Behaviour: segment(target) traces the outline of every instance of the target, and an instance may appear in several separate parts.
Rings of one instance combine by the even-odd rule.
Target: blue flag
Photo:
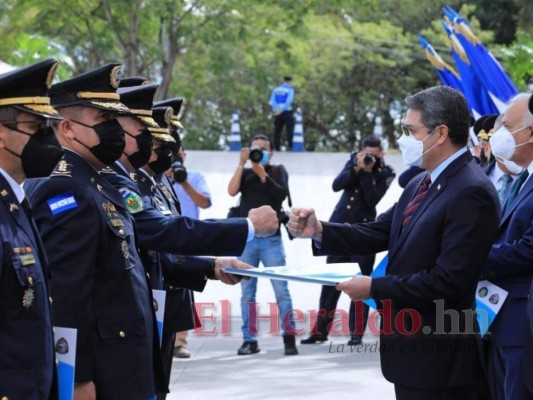
[[[455,69],[444,61],[429,42],[422,36],[418,34],[417,36],[421,45],[425,50],[426,57],[434,67],[441,81],[444,85],[449,86],[459,91],[464,94],[464,91],[460,76]]]
[[[483,115],[500,113],[473,67],[472,63],[451,27],[441,20],[441,23],[449,38],[451,43],[451,52],[460,75],[463,85],[463,92],[469,103],[472,113],[476,119]]]
[[[465,20],[454,10],[450,7],[444,7],[443,12],[452,23],[452,26],[457,38],[471,63],[472,68],[486,89],[492,101],[496,106],[500,113],[506,110],[506,105],[510,99],[519,93],[517,88],[500,64],[490,52],[473,33]]]

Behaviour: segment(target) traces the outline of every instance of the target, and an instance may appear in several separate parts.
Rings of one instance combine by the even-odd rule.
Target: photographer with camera
[[[167,175],[171,180],[175,191],[180,202],[182,215],[197,219],[199,218],[199,208],[206,209],[212,205],[211,200],[211,195],[204,176],[201,172],[187,170],[185,166],[185,162],[187,154],[182,143],[179,149],[174,156],[174,161]]]
[[[386,165],[383,158],[384,154],[380,140],[372,136],[363,139],[361,152],[353,152],[342,170],[333,182],[332,188],[336,192],[343,191],[340,199],[335,208],[329,221],[341,223],[361,223],[373,221],[376,217],[376,205],[385,194],[396,174],[391,166]],[[333,286],[323,286],[319,302],[319,310],[326,312],[318,315],[316,326],[311,331],[311,335],[306,339],[302,340],[300,344],[312,344],[326,341],[328,336],[328,328],[334,317],[337,303],[341,293]],[[349,313],[349,328],[352,336],[347,345],[359,345],[362,340],[368,317],[368,306],[351,301]],[[372,272],[375,259],[375,255],[370,256],[328,256],[327,263],[334,263],[357,262],[363,275],[368,275]],[[356,318],[356,308],[363,311],[363,317]]]
[[[245,215],[251,209],[259,206],[270,205],[280,216],[284,215],[281,211],[283,201],[288,196],[288,173],[283,165],[270,165],[273,154],[273,147],[270,138],[264,135],[257,135],[252,138],[251,148],[241,148],[239,163],[228,185],[228,192],[230,196],[236,196],[240,191],[241,195],[239,210],[240,215]],[[279,228],[274,235],[267,238],[255,238],[247,243],[242,256],[238,259],[258,268],[260,261],[265,267],[285,265],[285,253]],[[238,350],[238,355],[248,355],[260,352],[256,337],[256,302],[257,278],[252,278],[241,283],[242,292],[241,307],[243,322],[242,330],[244,342]],[[279,317],[282,322],[283,338],[285,351],[284,355],[294,355],[298,354],[293,333],[295,328],[293,320],[285,324],[286,314],[292,310],[292,302],[286,281],[271,280],[279,310]],[[249,160],[252,168],[244,168]]]

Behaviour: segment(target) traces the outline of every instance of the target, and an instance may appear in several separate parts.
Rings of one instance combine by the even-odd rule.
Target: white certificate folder
[[[357,263],[333,263],[331,264],[314,265],[297,267],[283,266],[263,267],[248,269],[224,268],[225,272],[239,275],[262,278],[292,281],[297,281],[316,284],[334,286],[338,283],[350,279],[360,271],[359,267]]]

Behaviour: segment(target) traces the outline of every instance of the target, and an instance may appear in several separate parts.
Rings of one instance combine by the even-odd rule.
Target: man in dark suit
[[[529,94],[521,94],[513,99],[503,116],[502,127],[495,132],[490,140],[492,151],[496,157],[512,161],[525,169],[510,187],[504,200],[502,216],[497,240],[491,248],[482,270],[482,278],[487,279],[508,292],[508,296],[490,329],[492,336],[492,348],[489,366],[494,375],[493,383],[496,389],[496,399],[514,400],[531,399],[533,396],[526,388],[533,376],[523,377],[524,366],[533,361],[526,358],[527,326],[527,312],[528,296],[533,275],[533,180],[530,176],[533,171],[533,116],[528,110]]]
[[[378,138],[370,136],[363,140],[361,151],[352,153],[339,174],[333,182],[332,187],[335,192],[342,190],[342,194],[328,222],[347,223],[371,222],[376,219],[376,206],[385,194],[395,177],[395,173],[391,166],[384,164],[384,151]],[[302,344],[309,344],[326,341],[328,336],[328,327],[333,321],[340,293],[335,287],[323,285],[321,291],[316,326],[312,328],[310,337],[301,341]],[[349,328],[351,336],[348,345],[355,346],[361,344],[368,317],[368,306],[360,302],[351,302],[349,310]],[[331,256],[327,257],[327,263],[358,263],[361,272],[365,275],[371,275],[375,259],[374,255],[369,256],[361,256],[341,257]],[[358,312],[356,316],[356,303]]]
[[[528,332],[527,343],[526,366],[524,372],[524,378],[528,389],[530,393],[533,393],[533,380],[529,378],[533,376],[533,363],[530,361],[533,360],[533,279],[532,283],[528,297],[528,304],[527,308],[528,320]],[[529,113],[533,115],[533,95],[529,97],[528,105]]]
[[[55,399],[57,394],[52,390],[55,367],[55,359],[50,305],[52,301],[48,289],[48,272],[47,261],[43,246],[31,216],[28,203],[21,185],[27,178],[48,176],[61,157],[63,153],[48,124],[51,120],[60,118],[56,110],[51,106],[47,91],[55,73],[57,62],[50,59],[0,75],[0,301],[0,399],[26,399],[30,400]]]
[[[499,202],[494,188],[467,150],[469,115],[467,102],[459,92],[446,86],[436,86],[406,98],[407,111],[399,144],[406,164],[419,166],[427,171],[410,182],[397,203],[374,222],[350,225],[343,225],[318,221],[312,209],[294,208],[289,220],[289,229],[294,236],[313,238],[315,255],[364,255],[389,250],[389,263],[384,277],[357,276],[336,286],[354,299],[374,298],[382,312],[381,349],[381,367],[385,378],[394,383],[397,399],[473,399],[476,391],[475,384],[479,371],[478,351],[479,341],[474,314],[476,285],[480,268],[497,233],[499,216]]]

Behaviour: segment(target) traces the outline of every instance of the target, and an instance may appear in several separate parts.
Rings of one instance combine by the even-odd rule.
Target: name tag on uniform
[[[78,208],[78,204],[72,192],[68,192],[50,199],[46,201],[53,215],[57,215],[70,209]]]

